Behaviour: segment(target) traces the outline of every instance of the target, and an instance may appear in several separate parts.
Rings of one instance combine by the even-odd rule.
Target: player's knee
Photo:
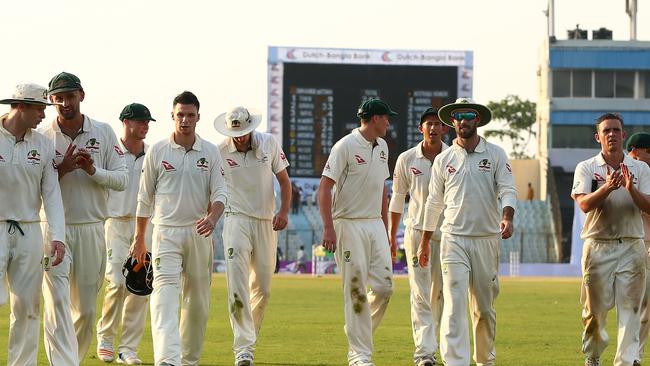
[[[11,311],[17,319],[24,318],[38,318],[40,315],[40,309],[39,298],[31,296],[26,297],[22,296],[15,296],[12,301],[11,307]]]
[[[373,289],[372,289],[376,297],[380,298],[384,298],[387,299],[391,297],[393,293],[393,288],[392,281],[373,287]]]

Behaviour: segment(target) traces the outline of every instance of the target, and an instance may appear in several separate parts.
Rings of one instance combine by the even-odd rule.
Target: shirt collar
[[[202,140],[198,134],[195,134],[195,141],[191,149],[191,150],[200,151],[202,150]],[[184,147],[178,144],[174,141],[174,134],[172,133],[169,138],[169,141],[172,148],[177,149],[184,149]]]
[[[8,118],[8,114],[3,114],[5,115],[0,116],[0,133],[7,135],[11,135],[13,138],[13,136],[9,131],[4,128],[4,121]]]
[[[420,141],[417,145],[416,152],[416,157],[419,158],[426,158],[423,153],[422,150],[422,146],[424,141]],[[441,142],[442,145],[441,152],[450,147],[443,142]]]
[[[483,137],[479,136],[479,142],[475,148],[474,151],[476,153],[481,153],[485,152],[487,147],[487,143],[485,139]],[[465,150],[465,148],[457,144],[457,139],[454,139],[453,143],[452,141],[452,146],[456,149]]]
[[[257,151],[260,145],[261,137],[259,134],[252,130],[251,135],[251,150]],[[233,137],[228,137],[227,140],[227,145],[228,151],[229,153],[233,153],[238,152],[238,151],[234,142]]]
[[[15,136],[10,132],[4,128],[4,122],[8,117],[8,113],[1,116],[0,117],[0,133],[1,133],[8,136],[15,140]],[[21,141],[31,141],[33,136],[32,130],[33,129],[29,128],[25,131],[25,135]]]
[[[362,146],[366,147],[368,146],[372,146],[374,145],[376,141],[374,142],[369,141],[363,137],[363,136],[360,131],[359,128],[355,128],[352,132],[352,134],[357,142]]]
[[[595,161],[598,166],[603,166],[607,164],[603,157],[602,152],[599,152],[595,158]],[[635,162],[635,160],[625,153],[624,152],[624,156],[623,163],[629,166],[629,165],[633,165]]]
[[[83,121],[82,127],[78,134],[80,134],[85,132],[89,132],[92,128],[92,123],[90,119],[90,118],[85,115],[83,115],[84,120]],[[58,117],[55,117],[52,123],[53,128],[55,132],[61,132],[61,129],[58,123]]]

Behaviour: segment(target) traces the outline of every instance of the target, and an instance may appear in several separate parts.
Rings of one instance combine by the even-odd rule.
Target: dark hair
[[[198,99],[192,92],[188,91],[185,91],[175,97],[173,101],[173,108],[177,104],[191,105],[195,105],[198,111],[200,107],[200,104]]]
[[[619,120],[622,128],[624,124],[623,118],[620,114],[616,113],[609,112],[599,116],[596,120],[596,132],[598,132],[599,124],[605,120],[612,119]]]

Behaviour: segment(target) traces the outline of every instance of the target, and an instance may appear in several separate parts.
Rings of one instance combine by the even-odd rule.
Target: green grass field
[[[526,278],[501,278],[501,294],[497,300],[497,363],[501,366],[542,365],[581,365],[583,361],[580,338],[581,330],[579,295],[580,279]],[[337,276],[317,278],[303,276],[279,276],[274,277],[272,295],[258,343],[255,359],[255,365],[346,365],[347,342],[343,330],[343,320],[341,282]],[[413,342],[411,335],[407,277],[396,277],[395,291],[384,320],[374,336],[375,348],[374,358],[377,366],[412,365]],[[211,312],[201,365],[233,365],[233,358],[231,350],[232,335],[229,323],[225,298],[225,275],[214,275]],[[0,308],[0,341],[2,345],[0,364],[6,364],[7,340],[9,316],[8,305]],[[608,326],[611,342],[602,359],[604,365],[611,365],[615,348],[615,313],[612,311]],[[153,361],[151,335],[148,324],[139,354],[145,363],[150,365]],[[81,365],[106,365],[95,357],[95,340]],[[39,365],[48,365],[40,335]]]

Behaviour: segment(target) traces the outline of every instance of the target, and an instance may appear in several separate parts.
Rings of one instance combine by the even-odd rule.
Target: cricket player
[[[387,230],[387,210],[388,202],[385,181],[390,175],[388,165],[388,148],[384,138],[390,123],[390,117],[397,114],[384,102],[378,99],[369,99],[360,105],[357,115],[360,119],[361,125],[336,143],[332,148],[321,177],[319,193],[319,207],[324,226],[322,244],[326,250],[336,253],[335,258],[342,275],[344,296],[345,331],[349,342],[348,359],[349,365],[360,366],[372,366],[373,339],[372,334],[382,319],[393,291],[391,250]]]
[[[442,308],[442,275],[440,265],[440,230],[436,230],[431,241],[431,264],[420,267],[417,253],[421,235],[425,203],[427,198],[432,164],[437,155],[449,147],[440,140],[448,127],[441,122],[437,113],[437,108],[428,108],[421,115],[419,129],[424,139],[414,147],[399,155],[395,167],[393,178],[392,194],[389,206],[390,216],[390,239],[392,248],[397,248],[397,231],[404,206],[406,195],[410,196],[407,214],[404,219],[405,228],[404,245],[407,260],[409,280],[412,328],[415,351],[413,356],[416,366],[432,366],[436,364],[435,353],[438,345],[437,336]]]
[[[219,145],[228,193],[228,203],[225,208],[223,236],[230,321],[234,336],[233,348],[236,366],[252,366],[256,342],[270,296],[271,280],[276,264],[277,235],[273,232],[287,228],[292,189],[286,168],[290,165],[278,143],[272,135],[254,130],[262,120],[261,114],[251,113],[245,107],[237,107],[220,115],[214,121],[215,130],[227,137]],[[274,176],[279,183],[281,195],[281,206],[279,212],[275,213]]]
[[[119,147],[123,153],[129,174],[128,187],[123,191],[109,190],[108,203],[109,216],[105,225],[107,260],[105,277],[106,283],[102,314],[97,324],[97,355],[100,360],[111,363],[115,357],[113,345],[121,319],[122,331],[117,357],[118,364],[138,365],[142,363],[137,354],[137,349],[145,328],[148,296],[138,296],[126,290],[125,278],[122,272],[123,265],[128,256],[135,232],[135,217],[140,177],[145,154],[148,147],[144,142],[148,131],[150,121],[154,121],[148,108],[140,103],[133,103],[124,107],[119,117],[123,124],[123,135],[119,142]],[[151,235],[145,235],[145,243],[150,251]]]
[[[444,219],[441,226],[440,257],[442,270],[444,303],[440,331],[440,353],[443,363],[450,366],[470,366],[470,346],[467,319],[468,290],[474,337],[474,360],[478,366],[494,366],[496,357],[495,343],[496,327],[496,313],[493,302],[499,293],[498,270],[500,239],[507,239],[512,235],[516,192],[511,168],[504,150],[499,146],[489,143],[477,134],[477,128],[486,125],[491,119],[491,110],[464,97],[439,109],[438,116],[442,122],[455,129],[457,137],[449,148],[437,156],[433,164],[428,196],[425,207],[422,237],[419,244],[418,254],[420,265],[425,266],[429,263],[431,253],[429,241],[438,224],[440,215],[444,212]]]
[[[187,90],[174,98],[172,116],[175,124],[174,131],[170,137],[154,144],[146,153],[139,187],[135,237],[132,247],[133,256],[141,263],[145,262],[146,255],[145,234],[150,216],[153,224],[152,255],[154,263],[154,282],[150,302],[155,365],[198,365],[203,347],[203,341],[208,320],[213,254],[211,235],[218,220],[223,212],[226,201],[226,185],[221,172],[221,158],[218,148],[195,133],[196,125],[200,118],[198,98],[192,93]],[[182,306],[179,325],[178,315],[180,303]]]
[[[639,350],[640,308],[645,289],[646,259],[641,211],[650,212],[650,169],[646,163],[635,160],[623,152],[623,145],[626,137],[621,116],[613,113],[606,113],[597,118],[595,139],[601,146],[601,152],[593,158],[581,162],[576,166],[571,196],[586,215],[586,220],[580,236],[584,240],[582,262],[583,281],[581,291],[583,330],[582,349],[586,357],[585,365],[600,365],[600,357],[608,343],[609,338],[605,328],[608,311],[616,306],[618,325],[618,343],[614,362],[615,366],[639,364]]]
[[[639,338],[639,355],[637,360],[643,360],[644,349],[647,342],[650,329],[650,307],[649,309],[650,301],[650,214],[641,211],[641,213],[644,229],[644,238],[646,253],[646,275],[645,292],[641,302],[640,314],[641,320]],[[632,158],[646,163],[650,166],[650,133],[644,132],[632,134],[627,141],[627,150]]]
[[[45,110],[48,104],[46,88],[35,84],[19,84],[11,97],[0,100],[0,104],[10,104],[10,111],[0,117],[0,201],[4,207],[0,214],[0,305],[7,303],[7,284],[10,295],[10,307],[9,346],[7,354],[7,364],[13,366],[36,365],[40,322],[40,303],[43,266],[51,263],[41,263],[55,256],[52,266],[59,266],[65,253],[65,226],[63,208],[54,156],[54,147],[51,141],[34,130],[45,116]],[[39,214],[42,203],[49,223],[50,249],[43,253],[43,240]]]
[[[65,213],[67,254],[62,264],[47,272],[44,277],[43,291],[45,303],[44,322],[46,351],[52,364],[68,364],[70,355],[78,354],[79,362],[83,361],[93,336],[93,326],[96,320],[96,302],[105,272],[106,254],[104,231],[104,221],[108,216],[107,194],[109,189],[120,191],[126,189],[128,177],[123,153],[113,130],[108,124],[96,121],[81,113],[80,104],[86,96],[78,77],[70,73],[62,72],[51,79],[48,92],[50,101],[56,105],[57,117],[39,130],[55,144],[55,161],[58,168],[59,180]],[[70,333],[69,324],[74,323],[74,334]],[[69,299],[66,294],[69,288]]]

